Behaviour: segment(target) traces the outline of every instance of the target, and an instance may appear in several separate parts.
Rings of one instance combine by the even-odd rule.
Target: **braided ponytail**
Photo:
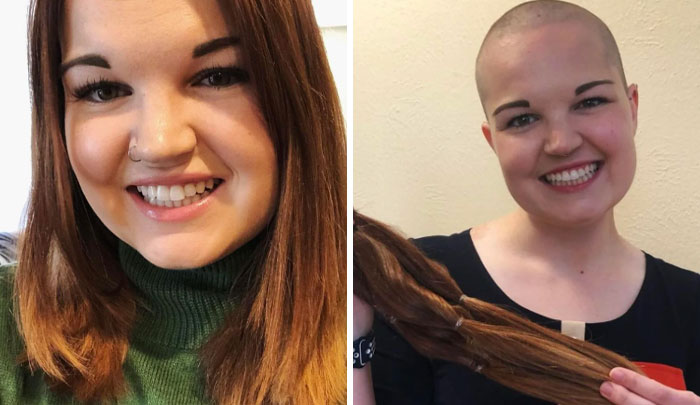
[[[611,369],[620,366],[641,372],[634,364],[622,356],[588,342],[574,339],[525,319],[495,305],[465,296],[443,266],[427,258],[410,242],[379,222],[354,212],[354,240],[353,267],[354,293],[368,303],[390,323],[418,352],[427,357],[446,360],[464,365],[499,383],[531,396],[560,404],[609,404],[599,393],[599,386],[606,380]]]

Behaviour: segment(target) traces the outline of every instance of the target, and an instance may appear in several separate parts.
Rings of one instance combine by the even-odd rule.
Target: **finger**
[[[619,367],[611,370],[610,376],[613,382],[621,385],[656,404],[693,404],[697,402],[688,402],[689,398],[685,391],[681,391],[673,389],[645,376],[639,374],[631,370]]]
[[[636,394],[631,392],[622,386],[608,381],[603,383],[600,388],[600,392],[602,396],[615,405],[656,405],[652,402],[643,398]]]

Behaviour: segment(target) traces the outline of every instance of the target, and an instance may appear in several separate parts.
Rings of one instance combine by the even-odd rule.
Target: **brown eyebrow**
[[[519,100],[503,104],[495,109],[492,115],[494,116],[506,109],[512,108],[523,107],[527,108],[530,107],[530,103],[526,100],[522,99],[524,100]]]
[[[69,69],[74,66],[79,65],[83,65],[101,67],[101,68],[110,69],[111,67],[107,60],[103,57],[97,54],[90,54],[81,56],[61,64],[60,69],[61,77]]]
[[[525,99],[506,103],[500,106],[495,109],[492,115],[494,116],[506,109],[512,108],[516,108],[520,107],[529,108],[530,106],[529,102]],[[614,84],[614,82],[610,80],[598,80],[583,84],[579,86],[575,89],[575,95],[579,95],[584,92],[590,89],[599,85],[608,84]]]
[[[193,58],[198,58],[226,47],[238,45],[240,41],[238,37],[225,37],[219,38],[206,42],[195,47],[193,51]]]
[[[198,58],[226,47],[231,46],[235,46],[241,41],[236,37],[222,37],[206,42],[195,47],[193,51],[193,58]],[[107,69],[111,69],[111,66],[104,56],[97,54],[89,54],[87,55],[81,56],[61,64],[60,69],[61,76],[72,67],[79,65],[94,66]]]
[[[594,81],[587,83],[583,84],[579,86],[575,89],[575,95],[577,96],[586,91],[596,86],[604,84],[614,84],[613,81],[609,80],[596,80],[598,81]]]

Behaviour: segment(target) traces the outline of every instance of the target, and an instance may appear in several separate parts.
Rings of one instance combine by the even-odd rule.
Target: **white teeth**
[[[548,174],[544,176],[546,181],[550,184],[557,186],[568,186],[581,184],[591,179],[598,169],[598,163],[591,163],[581,168],[570,170],[565,170],[560,172]]]
[[[173,201],[180,201],[184,199],[185,198],[185,194],[183,186],[178,185],[170,186],[170,190],[169,199]]]
[[[169,187],[160,185],[158,187],[157,185],[157,190],[156,194],[158,200],[163,200],[163,201],[171,199],[170,198],[170,194]]]
[[[148,203],[159,206],[174,207],[178,207],[185,206],[198,201],[202,198],[208,196],[213,188],[222,182],[219,180],[209,179],[209,180],[196,183],[190,183],[182,185],[164,186],[166,185],[140,185],[135,187],[138,191]]]
[[[190,197],[194,196],[197,192],[196,190],[196,186],[193,184],[186,184],[184,187],[184,193],[186,197]]]

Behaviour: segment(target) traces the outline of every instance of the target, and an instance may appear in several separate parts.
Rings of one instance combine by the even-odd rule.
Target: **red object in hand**
[[[640,362],[633,362],[639,366],[644,373],[649,377],[669,387],[680,390],[686,390],[686,386],[682,370],[678,368],[663,364],[658,363]]]

